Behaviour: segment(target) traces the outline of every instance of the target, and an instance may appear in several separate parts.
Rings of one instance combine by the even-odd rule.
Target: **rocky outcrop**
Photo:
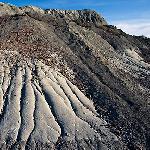
[[[4,3],[0,3],[0,100],[0,145],[1,149],[81,149],[132,149],[149,149],[150,129],[150,88],[149,84],[150,78],[150,68],[149,59],[150,39],[143,37],[139,37],[128,35],[122,31],[113,26],[108,25],[104,19],[94,11],[88,10],[75,11],[63,10],[44,10],[31,6],[22,7],[18,8]]]
[[[15,6],[9,5],[4,3],[0,3],[0,12],[1,12],[0,16],[9,15],[19,15],[28,14],[33,15],[38,14],[43,16],[47,15],[52,16],[58,18],[64,18],[69,21],[81,22],[82,23],[87,22],[85,23],[95,24],[96,26],[107,25],[107,23],[101,15],[95,12],[96,11],[86,9],[82,10],[66,10],[48,9],[44,10],[40,8],[32,6],[26,6],[18,8]]]
[[[3,3],[0,2],[0,16],[11,15],[19,14],[23,14],[23,11],[22,11],[18,8],[16,6],[10,5]]]

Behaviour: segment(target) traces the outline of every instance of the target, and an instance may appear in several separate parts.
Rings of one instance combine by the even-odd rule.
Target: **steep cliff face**
[[[149,149],[150,145],[150,88],[149,84],[150,80],[150,66],[149,62],[150,54],[150,39],[143,37],[139,37],[128,35],[113,26],[108,25],[104,18],[94,11],[88,10],[79,10],[75,11],[67,10],[44,10],[31,6],[22,7],[18,8],[4,3],[0,3],[0,100],[0,148],[5,149],[64,149]]]

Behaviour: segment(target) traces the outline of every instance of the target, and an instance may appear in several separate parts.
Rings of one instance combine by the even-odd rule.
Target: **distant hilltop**
[[[44,10],[40,8],[33,6],[16,7],[16,6],[4,3],[0,3],[0,16],[9,15],[16,15],[16,14],[20,15],[27,14],[33,14],[37,13],[43,15],[49,15],[63,18],[64,17],[68,19],[69,20],[79,21],[84,22],[93,23],[98,26],[101,25],[107,25],[107,23],[103,17],[99,14],[96,11],[87,9],[79,10],[66,10],[52,9],[48,9]]]

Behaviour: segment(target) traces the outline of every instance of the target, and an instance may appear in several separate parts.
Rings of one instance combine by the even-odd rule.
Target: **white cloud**
[[[113,24],[124,31],[125,32],[132,35],[143,35],[149,37],[150,37],[150,19],[139,19],[135,20],[130,20],[116,21],[111,23]]]

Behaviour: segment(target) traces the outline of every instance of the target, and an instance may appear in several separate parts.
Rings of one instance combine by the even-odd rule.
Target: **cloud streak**
[[[118,21],[112,22],[113,24],[117,26],[117,27],[121,29],[125,32],[132,35],[143,35],[149,37],[150,37],[150,19],[145,20],[143,19],[139,19],[135,20],[130,20]]]

